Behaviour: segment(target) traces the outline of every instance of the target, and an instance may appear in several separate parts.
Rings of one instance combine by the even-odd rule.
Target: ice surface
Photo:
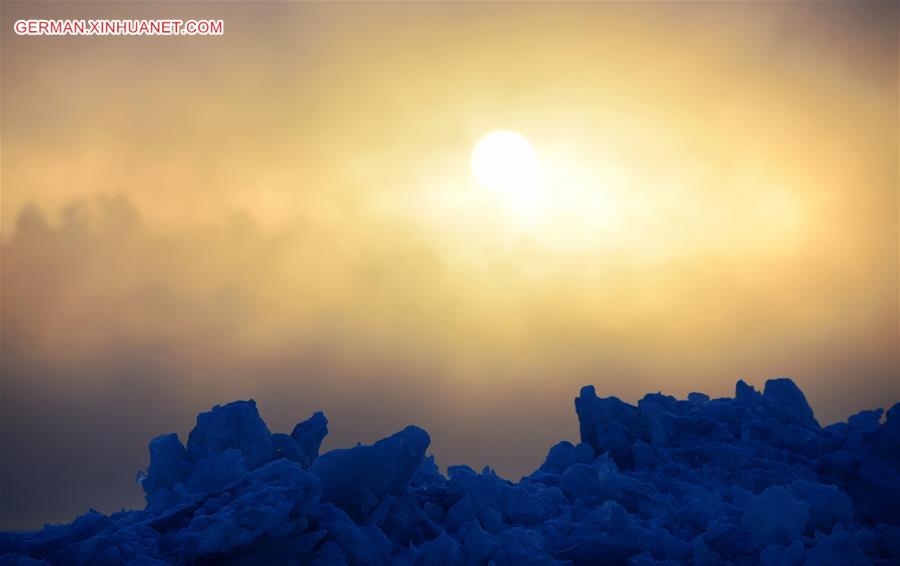
[[[466,466],[450,466],[444,476],[427,452],[431,439],[424,430],[411,426],[373,444],[318,454],[328,421],[321,412],[298,424],[290,434],[269,432],[253,401],[237,401],[200,414],[185,446],[174,433],[151,440],[149,467],[138,476],[148,501],[145,509],[104,515],[92,509],[68,525],[50,525],[35,533],[0,533],[0,564],[374,564],[443,565],[484,564],[762,564],[767,565],[900,564],[900,406],[857,413],[843,423],[821,428],[803,394],[790,379],[769,380],[761,393],[741,380],[733,398],[712,399],[701,393],[691,393],[686,401],[658,393],[647,394],[634,406],[585,386],[575,403],[582,438],[577,445],[565,440],[550,447],[545,461],[534,473],[513,483],[488,468],[478,472]]]

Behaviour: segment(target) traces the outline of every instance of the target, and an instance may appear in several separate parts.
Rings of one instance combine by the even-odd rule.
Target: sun
[[[528,193],[536,183],[537,165],[537,156],[534,148],[525,136],[512,130],[494,130],[481,137],[474,147],[471,158],[472,173],[480,185],[506,194]]]

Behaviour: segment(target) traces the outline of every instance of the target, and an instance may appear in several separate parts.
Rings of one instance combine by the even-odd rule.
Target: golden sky
[[[273,428],[284,429],[321,407],[332,419],[330,447],[372,440],[413,421],[431,432],[439,463],[491,464],[511,476],[534,468],[554,441],[578,435],[571,401],[583,383],[633,402],[645,392],[731,394],[738,378],[760,386],[767,377],[795,377],[823,423],[898,400],[898,4],[886,2],[676,3],[4,3],[2,46],[3,434],[21,469],[10,480],[26,498],[25,473],[52,456],[28,450],[33,436],[9,432],[17,418],[41,422],[34,435],[58,435],[61,419],[39,407],[96,415],[69,433],[69,443],[127,446],[109,468],[130,470],[145,464],[144,442],[159,432],[187,432],[197,411],[234,398],[255,397]],[[482,134],[505,127],[525,134],[537,153],[545,192],[538,205],[523,210],[515,195],[499,195],[472,180],[469,155]],[[16,18],[200,17],[224,19],[223,37],[91,38],[17,37],[8,32]],[[106,497],[110,506],[139,492],[77,484],[85,505]]]

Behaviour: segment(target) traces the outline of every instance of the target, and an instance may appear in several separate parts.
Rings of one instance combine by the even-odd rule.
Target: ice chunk
[[[879,457],[894,467],[900,466],[900,403],[897,403],[887,411],[885,422],[877,429],[873,447],[873,452]]]
[[[521,527],[513,527],[503,531],[497,536],[494,550],[490,557],[490,562],[499,566],[552,566],[556,563],[551,555],[547,552],[546,544],[539,532]]]
[[[791,379],[786,378],[767,379],[764,390],[763,398],[767,405],[782,419],[789,422],[795,421],[817,424],[814,418],[813,412],[802,392]]]
[[[239,450],[244,459],[247,469],[252,470],[272,460],[274,452],[271,442],[271,435],[265,423],[260,417],[255,400],[237,401],[221,406],[216,406],[210,411],[198,415],[196,427],[189,434],[187,445],[188,456],[194,461],[213,455],[218,455],[229,449]]]
[[[328,432],[327,425],[328,421],[323,412],[319,411],[313,414],[310,418],[297,424],[290,435],[293,439],[299,448],[306,456],[308,462],[315,460],[318,455],[321,444]]]
[[[879,427],[881,417],[884,411],[881,407],[877,409],[861,411],[849,417],[847,422],[850,426],[864,430],[874,430]]]
[[[632,456],[635,469],[646,469],[656,467],[662,460],[661,453],[642,440],[637,440],[632,446]]]
[[[799,537],[809,517],[807,504],[797,501],[787,490],[780,486],[771,486],[760,494],[751,499],[746,508],[743,519],[744,523],[749,529],[752,539],[760,548],[773,544],[789,544]]]
[[[311,462],[309,457],[297,444],[291,436],[283,433],[272,433],[271,438],[272,445],[275,452],[275,458],[282,457],[299,464],[304,468],[308,467]]]
[[[724,566],[724,562],[719,554],[715,550],[711,549],[704,539],[700,535],[692,540],[693,554],[692,564],[696,566]]]
[[[793,542],[790,546],[780,545],[771,545],[762,550],[759,557],[760,566],[801,566],[804,562],[806,551],[802,542],[798,540]]]
[[[319,507],[313,516],[313,520],[317,526],[326,530],[328,534],[328,539],[337,543],[342,549],[345,555],[351,558],[351,562],[357,564],[376,564],[380,555],[385,551],[384,546],[387,538],[370,536],[362,529],[341,509],[333,505],[327,504]]]
[[[207,492],[219,489],[244,477],[248,471],[245,465],[245,459],[242,452],[235,448],[230,448],[220,453],[212,453],[196,462],[190,470],[190,475],[186,483],[191,492]]]
[[[749,385],[741,379],[736,383],[735,392],[735,399],[739,402],[750,404],[761,402],[762,398],[759,392],[756,391],[754,387]]]
[[[423,487],[438,485],[445,483],[446,479],[441,474],[435,459],[434,455],[429,455],[424,459],[422,463],[414,474],[410,481],[411,484]]]
[[[805,502],[809,508],[809,518],[806,524],[806,533],[812,535],[816,530],[827,534],[831,532],[832,527],[836,524],[848,525],[852,519],[853,512],[851,499],[835,486],[801,480],[796,480],[790,485],[789,490],[797,500]]]
[[[592,447],[587,442],[579,443],[576,447],[566,440],[551,447],[544,462],[541,466],[539,470],[557,473],[561,473],[570,466],[576,463],[589,463],[593,461],[596,456]]]
[[[688,396],[688,400],[695,405],[704,405],[709,402],[710,398],[708,395],[702,393],[696,392],[691,392]]]
[[[641,420],[637,408],[622,401],[616,397],[598,398],[593,386],[586,386],[582,388],[580,396],[575,399],[575,406],[579,421],[581,440],[591,446],[597,454],[608,452],[620,466],[628,466],[631,462],[631,443],[637,439],[638,431],[642,430]]]
[[[414,426],[410,426],[397,433],[370,445],[363,445],[352,448],[333,450],[318,457],[309,469],[322,480],[322,501],[334,503],[346,511],[352,518],[359,520],[366,516],[386,495],[402,493],[411,478],[421,464],[431,439],[426,431]]]
[[[218,496],[219,500],[213,500],[213,507],[199,507],[184,529],[177,532],[172,539],[173,546],[181,552],[180,559],[191,562],[203,557],[210,557],[236,551],[266,540],[268,544],[278,544],[273,542],[292,534],[298,534],[309,529],[309,514],[315,510],[320,492],[318,478],[302,469],[295,463],[280,459],[248,473],[243,480]]]
[[[462,549],[460,545],[456,540],[444,533],[443,533],[436,538],[426,542],[418,548],[418,557],[417,564],[420,563],[424,566],[452,566],[461,563]]]
[[[569,467],[564,473],[560,481],[560,487],[570,498],[579,498],[586,497],[598,494],[600,487],[596,469],[592,466],[588,464],[576,464]]]
[[[677,436],[677,427],[675,419],[667,409],[660,403],[643,399],[638,406],[642,424],[644,429],[645,436],[652,446],[664,446],[670,444]]]
[[[818,566],[860,566],[872,564],[860,547],[859,537],[844,530],[842,526],[837,524],[830,535],[825,535],[820,532],[815,535],[816,544],[806,552],[806,564],[814,564]]]
[[[190,465],[187,456],[187,452],[176,434],[167,434],[155,438],[149,443],[150,464],[144,478],[140,483],[145,493],[149,497],[154,495],[161,489],[171,489],[174,484],[184,482]]]
[[[639,553],[641,549],[629,545],[605,533],[598,533],[554,554],[555,559],[572,561],[575,565],[606,564],[620,563]]]

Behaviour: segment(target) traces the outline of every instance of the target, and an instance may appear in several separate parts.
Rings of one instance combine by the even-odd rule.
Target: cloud
[[[603,391],[633,399],[649,386],[682,396],[695,388],[725,395],[735,377],[759,378],[790,373],[799,379],[827,422],[895,397],[896,362],[887,318],[881,319],[850,290],[806,288],[823,273],[783,262],[770,265],[778,276],[765,276],[764,264],[705,264],[701,261],[649,267],[608,260],[598,269],[543,255],[527,245],[519,252],[495,251],[487,265],[469,266],[444,255],[414,225],[380,223],[379,239],[363,239],[314,216],[277,230],[262,228],[239,210],[217,223],[168,230],[147,225],[141,212],[123,195],[109,194],[70,203],[51,216],[34,205],[24,208],[3,251],[2,317],[4,526],[34,525],[46,519],[63,520],[93,503],[106,510],[139,503],[139,490],[126,479],[147,462],[141,446],[159,431],[186,432],[193,413],[235,398],[257,398],[277,430],[288,429],[299,417],[323,408],[336,425],[328,441],[332,447],[369,441],[412,422],[427,427],[441,463],[491,464],[510,476],[535,466],[551,441],[576,434],[567,406],[580,385],[596,382]],[[82,453],[97,454],[98,475],[81,475],[75,461]],[[856,320],[843,315],[833,301],[855,297]],[[537,435],[531,425],[536,417],[546,424]]]

